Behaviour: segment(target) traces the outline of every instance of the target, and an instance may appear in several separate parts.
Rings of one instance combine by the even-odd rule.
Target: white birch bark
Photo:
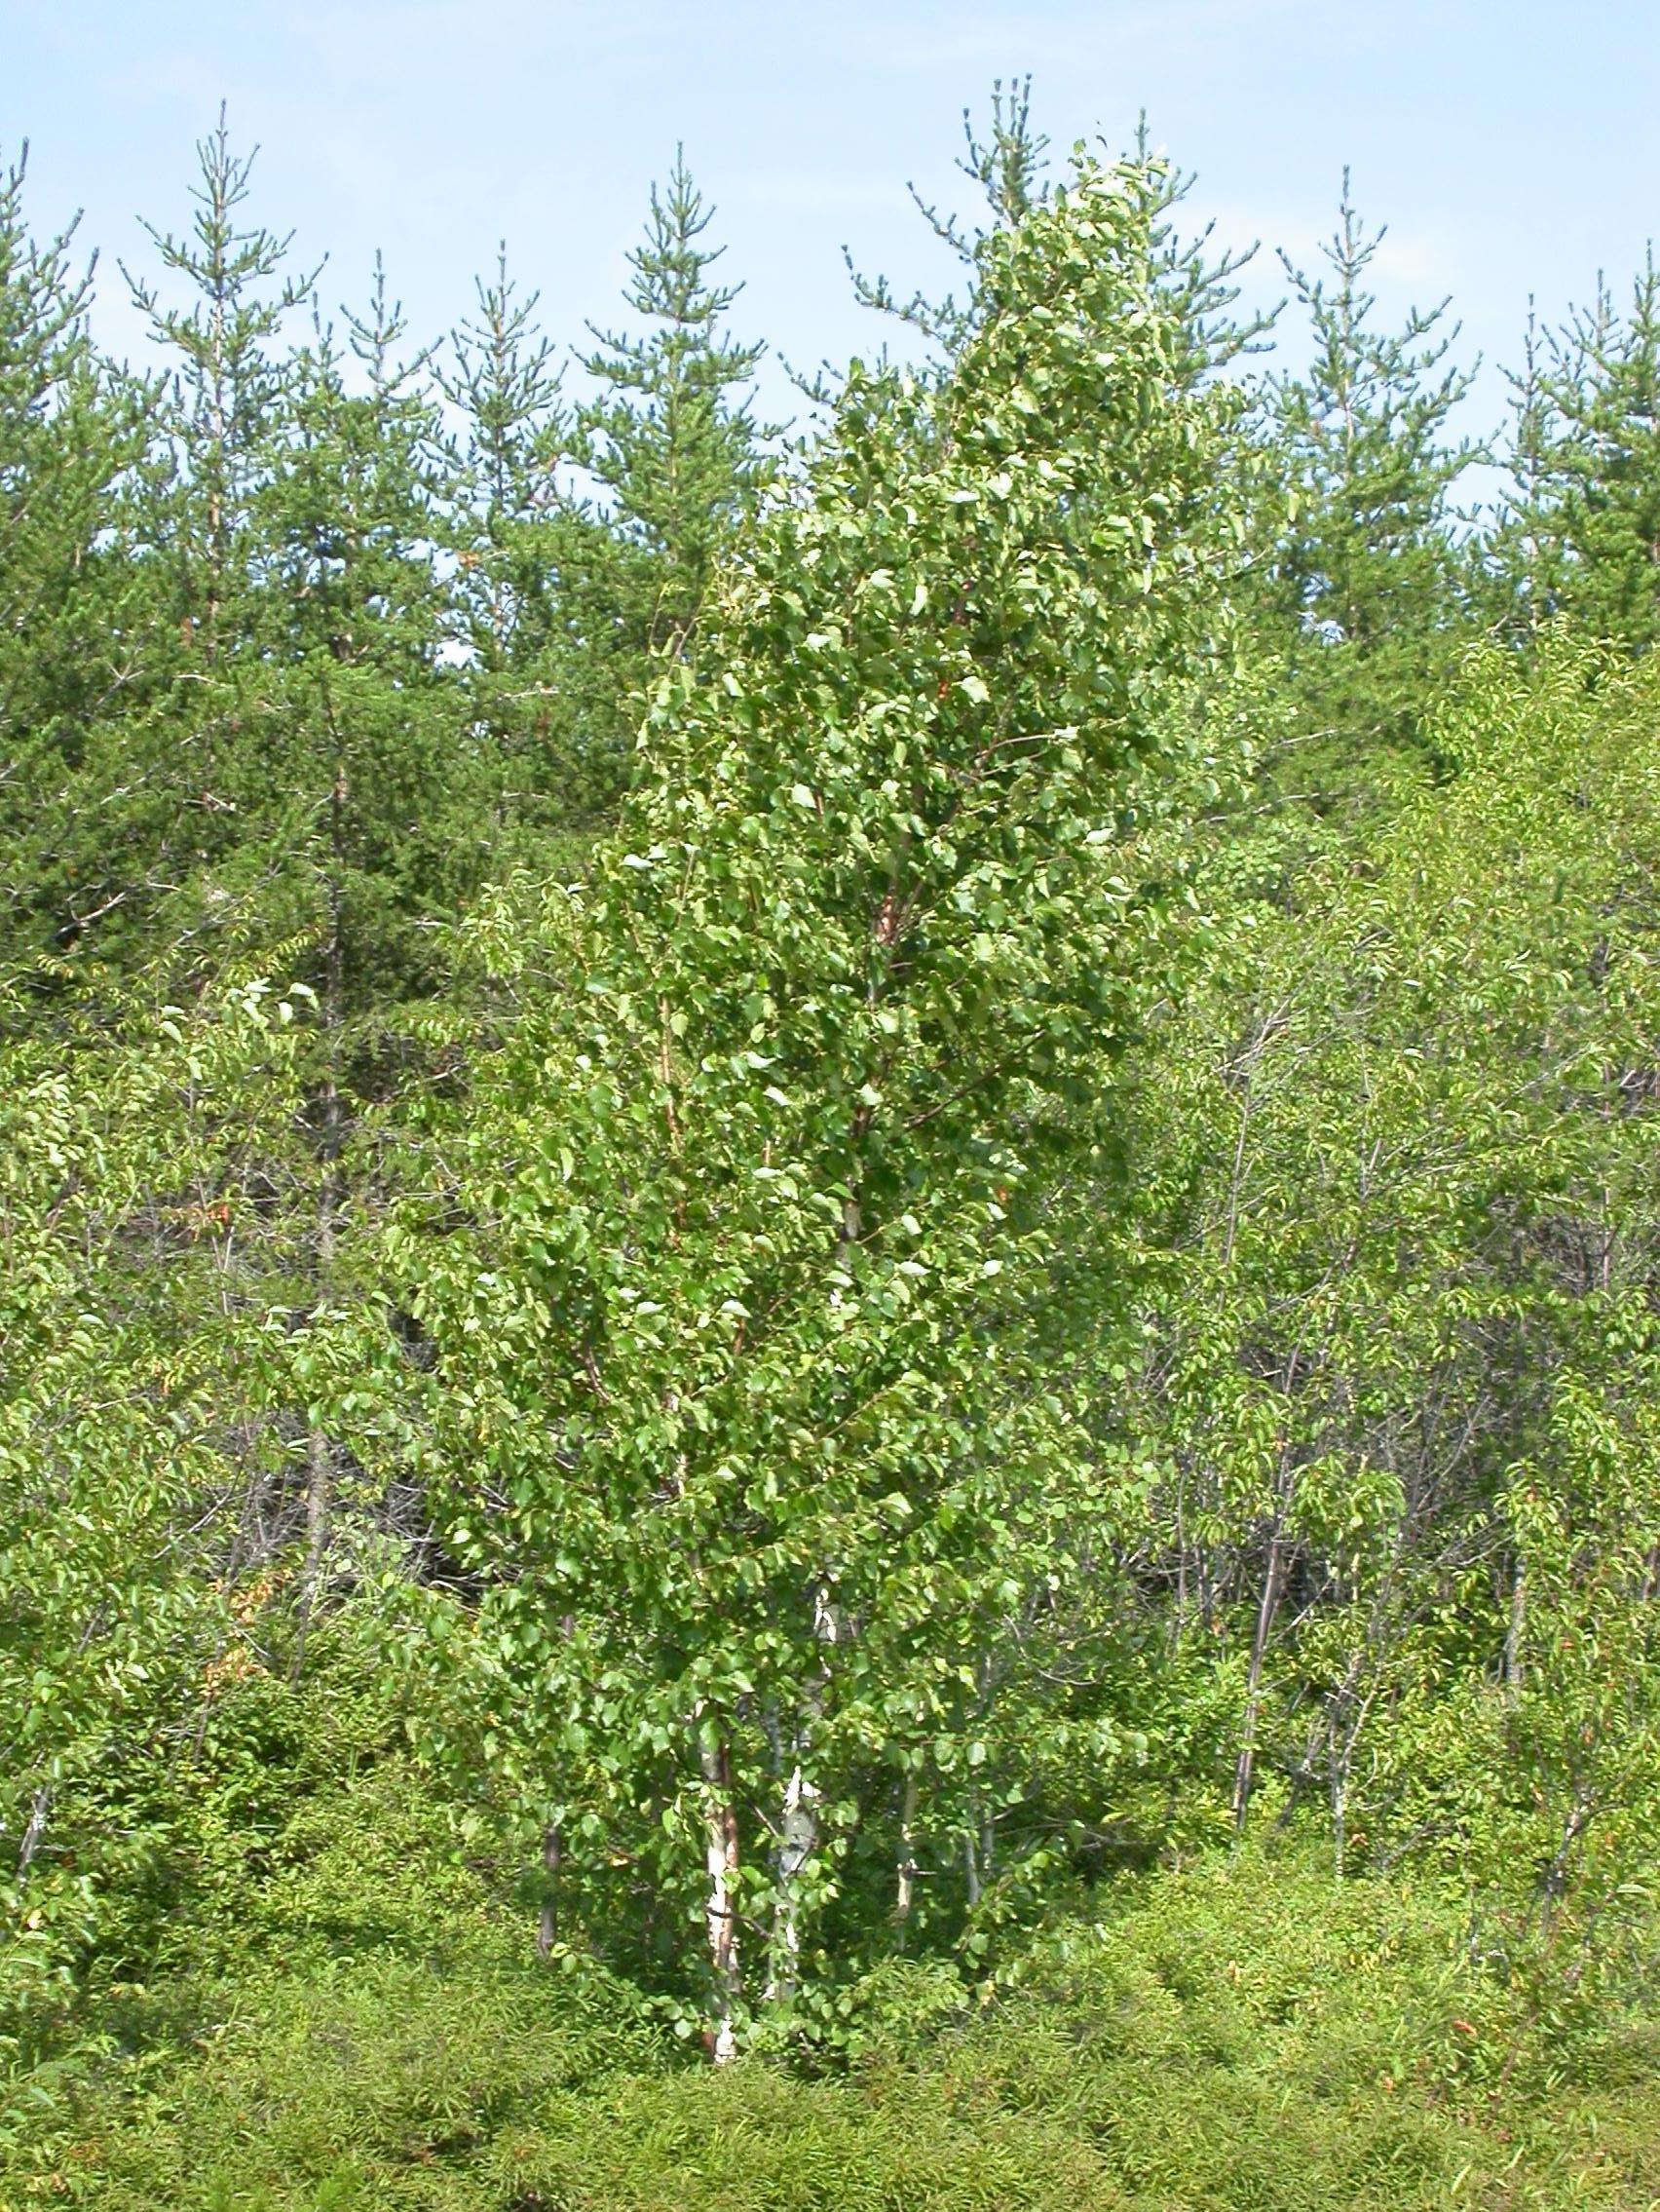
[[[795,1759],[782,1800],[775,1858],[777,1892],[770,1968],[765,1997],[769,2004],[788,2002],[799,1986],[802,1940],[801,1878],[817,1849],[819,1792],[811,1775],[813,1732],[821,1720],[827,1677],[822,1673],[804,1698],[794,1748]],[[833,1646],[841,1639],[842,1621],[825,1589],[819,1589],[814,1598],[814,1636],[822,1646]]]
[[[732,1795],[730,1750],[724,1741],[705,1742],[700,1751],[701,1770],[707,1792],[705,1817],[707,1887],[705,1912],[714,1999],[709,2050],[716,2065],[729,2063],[737,2053],[736,2017],[741,1999],[741,1976],[736,1927],[735,1893],[740,1861],[736,1813]]]

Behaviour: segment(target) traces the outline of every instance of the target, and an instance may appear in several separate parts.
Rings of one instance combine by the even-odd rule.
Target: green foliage
[[[1651,671],[1623,676],[1604,658],[1561,647],[1530,672],[1495,655],[1476,662],[1432,727],[1456,778],[1425,788],[1387,830],[1303,883],[1297,912],[1244,908],[1229,952],[1161,1048],[1162,1081],[1147,1091],[1143,1190],[1150,1289],[1140,1376],[1109,1415],[1158,1471],[1136,1554],[1175,1609],[1171,1628],[1210,1642],[1236,1702],[1234,1812],[1243,1818],[1262,1728],[1291,1786],[1327,1797],[1339,1850],[1434,1850],[1489,1893],[1556,1898],[1574,1860],[1609,1905],[1637,1873],[1659,1789],[1648,1605],[1660,1499],[1647,1425],[1655,1208],[1648,1079],[1656,1012],[1649,883],[1657,823]]]
[[[645,335],[592,330],[598,348],[584,363],[602,395],[578,410],[578,455],[610,503],[617,529],[619,599],[635,653],[681,653],[690,641],[713,582],[717,558],[754,515],[768,476],[748,397],[764,347],[736,343],[724,334],[725,319],[740,288],[709,281],[722,250],[701,243],[713,218],[679,153],[665,189],[652,188],[646,242],[631,253],[626,304],[647,326]]]
[[[1525,374],[1517,378],[1513,449],[1514,491],[1494,538],[1492,557],[1502,607],[1527,629],[1566,613],[1584,633],[1642,651],[1660,636],[1660,276],[1650,255],[1622,315],[1606,286],[1600,286],[1594,305],[1541,344],[1531,338]]]
[[[0,2178],[7,2201],[220,2207],[417,2206],[451,2212],[493,2206],[796,2208],[1098,2206],[1141,2212],[1168,2204],[1391,2212],[1445,2204],[1637,2207],[1654,2184],[1655,2049],[1635,2022],[1611,2019],[1594,2047],[1539,2036],[1490,1973],[1458,1957],[1458,1913],[1427,1893],[1330,1881],[1287,1853],[1144,1884],[1094,1924],[1073,1924],[1025,1960],[1019,1983],[994,1998],[959,1998],[919,2027],[889,1976],[887,2021],[870,2016],[850,2074],[804,2081],[751,2060],[717,2076],[671,2066],[627,2026],[601,1985],[510,1964],[482,1927],[440,1966],[371,1949],[346,1972],[254,1967],[234,1994],[206,1983],[110,2014],[112,2033],[53,2073],[14,2081]]]
[[[536,322],[537,295],[519,296],[502,253],[493,282],[478,284],[476,316],[455,332],[441,389],[463,422],[447,452],[447,535],[459,556],[451,621],[469,671],[475,711],[499,751],[504,827],[521,829],[506,854],[534,865],[568,869],[587,838],[611,821],[628,778],[636,732],[663,661],[689,654],[720,561],[755,515],[773,469],[751,408],[754,371],[764,350],[728,337],[725,320],[741,287],[710,281],[721,250],[704,243],[712,216],[679,156],[665,189],[652,188],[646,242],[632,253],[624,301],[643,330],[589,331],[596,348],[582,360],[591,392],[580,405],[567,405],[553,348]]]
[[[1175,749],[1177,684],[1204,641],[1204,580],[1219,524],[1215,427],[1226,402],[1199,389],[1156,253],[1159,172],[1080,162],[1072,185],[983,248],[987,307],[975,339],[938,384],[855,369],[802,498],[768,518],[697,666],[665,680],[645,741],[643,780],[583,891],[554,898],[538,961],[571,985],[525,998],[511,1043],[469,1095],[460,1189],[481,1215],[477,1238],[437,1242],[411,1223],[399,1248],[407,1297],[435,1345],[430,1466],[455,1502],[445,1540],[486,1578],[465,1643],[478,1672],[484,1746],[545,1821],[572,1831],[566,1868],[620,1858],[681,1922],[693,1908],[711,1821],[735,1884],[773,1788],[787,1792],[801,1851],[780,1847],[768,1988],[794,1990],[809,1904],[831,1904],[860,1764],[973,1798],[975,1668],[995,1619],[1029,1578],[1085,1464],[1068,1403],[1043,1389],[1026,1311],[1047,1231],[1029,1193],[1054,1148],[1091,1142],[1090,1090],[1165,973],[1162,906],[1136,836],[1160,804],[1148,766]]]
[[[503,250],[493,283],[478,283],[476,316],[454,333],[440,388],[463,424],[445,449],[443,531],[457,557],[447,623],[468,673],[475,723],[491,734],[501,786],[493,826],[498,835],[523,824],[539,858],[550,833],[561,858],[560,832],[589,833],[610,815],[625,780],[631,732],[625,705],[645,678],[638,636],[624,632],[618,596],[618,570],[626,557],[611,523],[574,496],[561,477],[576,441],[550,342],[535,323],[538,295],[519,296]]]
[[[1338,788],[1365,749],[1411,736],[1423,705],[1452,666],[1463,636],[1464,561],[1450,531],[1452,490],[1477,452],[1451,438],[1449,420],[1469,390],[1471,376],[1446,363],[1457,330],[1439,334],[1449,305],[1413,313],[1400,332],[1378,329],[1366,277],[1385,233],[1368,235],[1349,198],[1346,171],[1338,232],[1320,250],[1330,274],[1308,274],[1281,254],[1312,343],[1312,360],[1302,374],[1278,373],[1264,383],[1248,602],[1273,626],[1299,698],[1304,731],[1317,731],[1336,761]]]
[[[95,359],[85,323],[93,276],[74,276],[68,261],[72,232],[38,246],[24,227],[22,162],[0,175],[0,879],[4,884],[3,973],[29,971],[45,989],[57,957],[120,906],[126,888],[107,871],[106,832],[83,820],[78,801],[109,769],[112,725],[120,727],[147,620],[146,581],[135,571],[125,496],[147,444],[143,399]]]
[[[141,295],[170,373],[144,383],[96,360],[68,240],[30,241],[19,171],[0,187],[0,845],[7,895],[0,1122],[0,2030],[13,2081],[0,2120],[0,2203],[509,2204],[1646,2204],[1655,2192],[1652,1836],[1660,1811],[1655,1075],[1654,274],[1531,354],[1517,393],[1514,499],[1483,548],[1461,541],[1443,311],[1380,333],[1366,285],[1377,247],[1345,203],[1327,276],[1291,274],[1316,334],[1312,366],[1242,389],[1230,277],[1179,232],[1184,178],[1141,155],[1051,174],[1021,86],[966,140],[981,222],[924,209],[967,282],[940,304],[861,287],[929,342],[930,366],[851,365],[817,436],[775,467],[685,165],[654,198],[628,298],[645,334],[598,335],[583,401],[502,263],[440,365],[410,343],[383,283],[333,329],[280,236],[246,220],[249,169],[221,127],[201,146],[197,218]]]
[[[270,1441],[239,1424],[225,1377],[238,1375],[251,1411],[263,1378],[284,1358],[267,1313],[231,1304],[222,1266],[247,1199],[225,1185],[237,1144],[223,1119],[251,1078],[280,1091],[288,1055],[290,1009],[254,984],[200,1017],[161,1015],[155,1032],[123,1043],[100,1037],[97,1087],[78,1083],[79,1067],[15,1065],[2,1107],[5,1166],[0,1212],[9,1262],[0,1317],[0,1494],[4,1497],[0,1689],[10,1747],[0,1819],[10,1844],[4,2002],[25,1999],[67,1971],[99,1927],[108,1891],[141,1868],[150,1848],[141,1823],[109,1817],[107,1794],[161,1710],[183,1716],[192,1686],[222,1648],[228,1625],[219,1581],[220,1538],[197,1516],[236,1481],[228,1444],[251,1467],[269,1464]],[[202,1326],[203,1299],[214,1299],[215,1325]]]

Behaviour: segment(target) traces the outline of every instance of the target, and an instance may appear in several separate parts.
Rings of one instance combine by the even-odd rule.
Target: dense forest
[[[923,207],[949,273],[931,297],[858,275],[872,347],[765,421],[743,298],[684,160],[651,193],[616,328],[550,333],[503,255],[458,331],[410,333],[387,280],[347,310],[261,212],[255,165],[221,123],[199,146],[192,221],[121,271],[154,341],[136,365],[105,358],[78,241],[33,231],[21,159],[0,185],[0,2205],[277,2207],[1647,2206],[1660,2197],[1660,279],[1652,264],[1556,328],[1519,333],[1508,418],[1478,445],[1450,306],[1390,323],[1370,290],[1379,237],[1343,194],[1328,247],[1259,318],[1149,145],[1051,154],[1017,85],[965,133],[962,210]]]

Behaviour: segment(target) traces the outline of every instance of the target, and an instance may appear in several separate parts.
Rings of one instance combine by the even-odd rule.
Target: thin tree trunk
[[[20,1839],[17,1867],[17,1873],[19,1884],[26,1878],[45,1832],[53,1801],[53,1791],[50,1785],[43,1785],[34,1792],[29,1815]]]
[[[1277,1514],[1271,1536],[1249,1664],[1231,1811],[1235,1834],[1243,1832],[1253,1780],[1255,1749],[1261,1699],[1261,1681],[1264,1655],[1278,1602],[1282,1558],[1281,1527]]]
[[[705,1812],[707,1889],[705,1916],[715,2002],[708,2045],[715,2064],[727,2064],[737,2054],[736,2021],[742,1990],[736,1914],[736,1888],[740,1864],[738,1828],[732,1788],[730,1745],[718,1739],[701,1745],[700,1766],[707,1792]]]
[[[768,2004],[790,2001],[798,1988],[802,1939],[801,1877],[817,1849],[819,1839],[817,1808],[820,1794],[810,1773],[814,1736],[823,1716],[829,1670],[825,1667],[804,1697],[794,1743],[794,1764],[784,1791],[775,1858],[777,1892],[771,1962],[765,1998]],[[842,1622],[824,1587],[814,1597],[814,1638],[826,1651],[841,1639]]]
[[[969,1911],[973,1911],[979,1904],[982,1892],[980,1874],[978,1829],[980,1824],[977,1804],[971,1812],[970,1823],[963,1833],[963,1849],[966,1899]]]
[[[773,1955],[764,2000],[770,2004],[789,2002],[798,1988],[802,1941],[799,1880],[818,1845],[817,1792],[798,1759],[785,1789],[776,1858],[778,1896],[773,1932]]]
[[[561,1837],[557,1823],[549,1823],[543,1831],[542,1850],[545,1883],[538,1928],[538,1952],[545,1959],[550,1955],[557,1936],[557,1886],[561,1861]]]
[[[325,1298],[334,1268],[338,1214],[344,1194],[341,1159],[344,1143],[344,1113],[340,1086],[340,1049],[344,1012],[343,869],[346,782],[344,766],[338,762],[330,793],[331,864],[326,886],[328,932],[324,953],[324,987],[321,1006],[326,1056],[320,1104],[319,1157],[320,1163],[315,1237],[315,1272],[319,1300]],[[298,1679],[318,1591],[321,1585],[331,1533],[336,1486],[337,1457],[333,1443],[321,1427],[314,1424],[308,1434],[306,1466],[306,1550],[301,1573],[299,1624],[292,1673]]]
[[[1518,1559],[1513,1578],[1507,1627],[1502,1656],[1502,1678],[1507,1702],[1514,1706],[1521,1697],[1524,1681],[1524,1648],[1527,1609],[1526,1573],[1523,1561]]]
[[[915,1828],[919,1800],[919,1783],[916,1771],[912,1769],[906,1772],[901,1805],[896,1888],[895,1920],[902,1948],[908,1923],[913,1909],[917,1872],[915,1852]]]

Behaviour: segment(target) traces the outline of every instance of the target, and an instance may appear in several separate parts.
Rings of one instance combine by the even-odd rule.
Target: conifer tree
[[[154,285],[133,286],[167,367],[149,384],[95,364],[84,331],[85,289],[70,302],[62,289],[61,255],[36,260],[37,329],[56,328],[40,400],[8,413],[8,435],[25,434],[36,449],[27,514],[36,536],[51,515],[77,516],[57,565],[41,540],[28,553],[36,577],[71,576],[82,641],[55,675],[40,778],[12,783],[27,825],[19,858],[21,943],[33,954],[47,931],[85,967],[100,956],[129,971],[193,933],[191,902],[213,867],[258,840],[239,788],[249,741],[228,708],[222,671],[255,637],[260,572],[250,532],[251,499],[283,437],[284,366],[273,348],[282,324],[308,287],[282,275],[285,242],[263,229],[240,227],[252,160],[234,154],[224,119],[198,147],[195,224],[184,239],[149,228],[167,272],[187,296],[164,301]],[[95,727],[73,728],[90,685],[103,702]],[[54,635],[53,623],[32,619],[24,632],[35,652]],[[22,302],[31,285],[26,275],[10,296]]]
[[[1604,285],[1593,303],[1540,347],[1533,346],[1517,393],[1521,403],[1513,460],[1514,492],[1493,547],[1493,566],[1511,597],[1525,599],[1534,621],[1564,614],[1591,635],[1644,651],[1660,637],[1660,273],[1650,252],[1623,314]]]
[[[1253,569],[1246,598],[1280,641],[1310,726],[1336,742],[1338,761],[1352,764],[1357,749],[1411,737],[1417,708],[1466,633],[1466,564],[1453,536],[1452,487],[1478,451],[1452,435],[1451,418],[1470,387],[1471,375],[1449,362],[1457,327],[1443,329],[1448,304],[1413,313],[1396,332],[1379,327],[1367,278],[1386,232],[1368,233],[1351,201],[1346,170],[1337,233],[1320,248],[1327,272],[1311,274],[1280,255],[1313,339],[1313,358],[1305,373],[1271,375],[1264,384]]]
[[[406,327],[378,264],[367,313],[344,316],[344,342],[323,323],[285,366],[287,428],[249,502],[248,528],[259,583],[248,644],[215,672],[227,719],[245,735],[235,794],[249,841],[214,877],[242,910],[241,937],[280,946],[317,994],[302,1057],[312,1156],[296,1187],[297,1313],[328,1309],[352,1276],[347,1235],[375,1205],[353,1153],[360,1125],[394,1081],[418,1081],[421,1054],[411,1038],[412,1006],[447,982],[434,949],[436,927],[455,918],[495,863],[491,738],[470,719],[466,687],[443,660],[445,594],[435,567],[435,403],[423,358],[399,360]],[[299,1583],[302,1625],[322,1586],[344,1457],[325,1424],[313,1414],[306,1436],[306,1549]]]
[[[992,86],[990,126],[983,138],[968,107],[962,113],[963,151],[955,165],[977,188],[985,204],[986,217],[973,223],[924,198],[913,183],[907,187],[913,203],[931,232],[969,274],[969,289],[961,303],[953,293],[933,300],[920,290],[902,299],[886,277],[867,278],[860,273],[848,248],[843,252],[857,300],[866,307],[911,325],[929,343],[949,355],[961,349],[972,330],[980,298],[971,277],[976,254],[989,230],[1019,221],[1045,198],[1048,137],[1037,130],[1031,116],[1031,76],[1004,86],[1000,78]],[[812,395],[821,400],[827,396],[820,384]]]
[[[616,535],[619,620],[639,672],[659,654],[679,655],[690,645],[720,551],[758,504],[770,476],[752,407],[753,378],[765,348],[728,337],[725,319],[742,287],[714,282],[712,271],[726,249],[704,243],[713,216],[678,153],[665,188],[652,187],[645,242],[632,250],[625,303],[646,326],[642,333],[589,328],[597,346],[583,363],[601,391],[577,412],[581,459],[600,489]]]
[[[304,1100],[300,1140],[266,1166],[274,1191],[258,1238],[243,1248],[239,1296],[283,1305],[294,1325],[296,1377],[307,1359],[308,1325],[350,1278],[349,1233],[368,1203],[352,1153],[364,1113],[411,1055],[408,1006],[441,986],[434,927],[453,917],[495,860],[488,743],[468,721],[465,688],[443,660],[446,598],[435,569],[434,404],[423,359],[399,361],[406,330],[378,268],[367,313],[345,316],[342,336],[321,318],[313,282],[285,276],[286,239],[243,221],[252,159],[233,152],[223,120],[202,146],[197,227],[184,243],[155,233],[167,268],[191,287],[183,306],[141,287],[158,338],[179,358],[165,415],[174,460],[150,515],[176,614],[167,697],[151,731],[186,820],[203,824],[164,847],[169,876],[155,945],[163,975],[206,981],[257,965],[310,988],[313,1018],[301,1021],[294,1066]],[[286,1418],[302,1426],[306,1542],[300,1583],[303,1619],[323,1578],[342,1457],[299,1383]],[[309,342],[283,346],[284,320],[302,304],[313,310]]]
[[[979,205],[973,220],[924,197],[913,183],[907,190],[927,227],[968,274],[970,286],[961,301],[953,293],[933,298],[920,290],[903,300],[887,278],[861,275],[848,248],[843,253],[859,303],[910,325],[945,360],[953,358],[971,337],[982,302],[971,276],[989,234],[1023,220],[1048,198],[1048,136],[1038,129],[1032,115],[1032,78],[993,84],[987,124],[978,124],[970,107],[962,112],[962,148],[955,167],[974,186]],[[1196,179],[1154,154],[1145,116],[1127,154],[1156,179],[1158,206],[1151,244],[1164,301],[1179,308],[1181,343],[1190,365],[1202,372],[1248,351],[1270,325],[1271,318],[1256,317],[1236,324],[1229,314],[1240,296],[1234,279],[1254,254],[1255,248],[1207,258],[1215,224],[1190,237],[1182,235],[1177,217]],[[809,394],[821,402],[830,396],[821,378]]]
[[[178,469],[166,527],[181,629],[208,665],[245,634],[245,602],[254,572],[246,541],[253,492],[268,472],[273,442],[281,439],[285,381],[284,362],[273,348],[290,312],[313,299],[318,271],[305,276],[285,270],[292,236],[241,224],[258,148],[244,157],[234,153],[223,108],[216,127],[197,147],[196,212],[184,237],[143,224],[168,278],[183,287],[186,305],[170,304],[154,282],[128,280],[159,348],[173,362],[166,418]]]
[[[271,870],[288,868],[302,911],[325,882],[326,940],[340,939],[343,985],[354,1008],[392,1004],[421,981],[427,960],[412,925],[453,911],[480,877],[488,848],[486,769],[463,726],[461,689],[439,659],[445,596],[434,567],[435,519],[431,464],[436,418],[421,363],[396,360],[405,327],[378,268],[367,316],[347,318],[344,347],[323,324],[288,365],[290,426],[248,511],[259,585],[248,667],[236,669],[239,717],[255,734],[238,788],[239,809],[261,823],[257,865],[275,928],[283,929]]]
[[[94,356],[85,322],[94,273],[69,267],[73,228],[42,245],[30,239],[24,213],[25,156],[0,177],[0,843],[5,968],[35,967],[97,934],[100,943],[121,931],[130,887],[110,864],[108,822],[86,820],[79,797],[121,776],[119,728],[141,685],[149,580],[134,563],[125,497],[148,444],[148,393],[114,376]]]
[[[620,551],[609,523],[574,493],[569,468],[577,442],[552,344],[536,321],[539,294],[521,295],[509,272],[504,247],[493,279],[478,281],[476,314],[453,332],[441,391],[463,420],[460,435],[444,443],[446,536],[457,560],[450,623],[472,686],[473,718],[493,747],[499,779],[496,814],[508,856],[549,839],[566,860],[575,856],[573,842],[608,817],[625,779],[629,739],[623,703],[639,676],[619,615],[614,585]]]
[[[466,645],[482,667],[499,671],[527,656],[548,629],[552,564],[543,531],[556,501],[557,472],[569,449],[555,349],[536,320],[541,294],[520,295],[502,246],[494,278],[476,280],[476,311],[451,334],[452,365],[439,376],[443,395],[464,416],[465,442],[450,454],[462,515],[457,530],[461,565],[455,593]]]
[[[724,323],[739,289],[710,280],[722,250],[704,243],[712,215],[678,155],[666,188],[653,188],[645,242],[632,252],[625,301],[645,328],[590,332],[596,344],[582,364],[598,389],[587,401],[568,409],[552,348],[536,322],[537,295],[519,296],[502,253],[493,279],[478,282],[476,315],[453,333],[443,393],[464,418],[464,436],[450,450],[452,525],[459,563],[456,608],[479,716],[502,749],[504,821],[565,845],[608,820],[624,786],[647,694],[663,661],[688,651],[719,553],[759,501],[771,473],[749,397],[762,348],[731,341]]]
[[[198,216],[184,241],[151,228],[166,269],[188,287],[183,305],[138,284],[158,342],[175,358],[164,413],[172,466],[146,517],[176,614],[165,738],[176,795],[194,831],[170,852],[170,932],[201,962],[214,938],[242,949],[309,933],[343,949],[342,988],[353,1007],[397,997],[417,981],[424,961],[417,922],[453,906],[488,846],[471,752],[459,741],[459,699],[440,663],[444,601],[433,562],[436,526],[430,461],[436,424],[421,362],[396,362],[405,330],[378,271],[368,314],[346,319],[344,342],[321,320],[313,278],[286,274],[287,239],[244,218],[254,158],[234,152],[224,118],[199,148]],[[296,348],[281,343],[286,319],[302,305],[311,307],[312,340]]]

